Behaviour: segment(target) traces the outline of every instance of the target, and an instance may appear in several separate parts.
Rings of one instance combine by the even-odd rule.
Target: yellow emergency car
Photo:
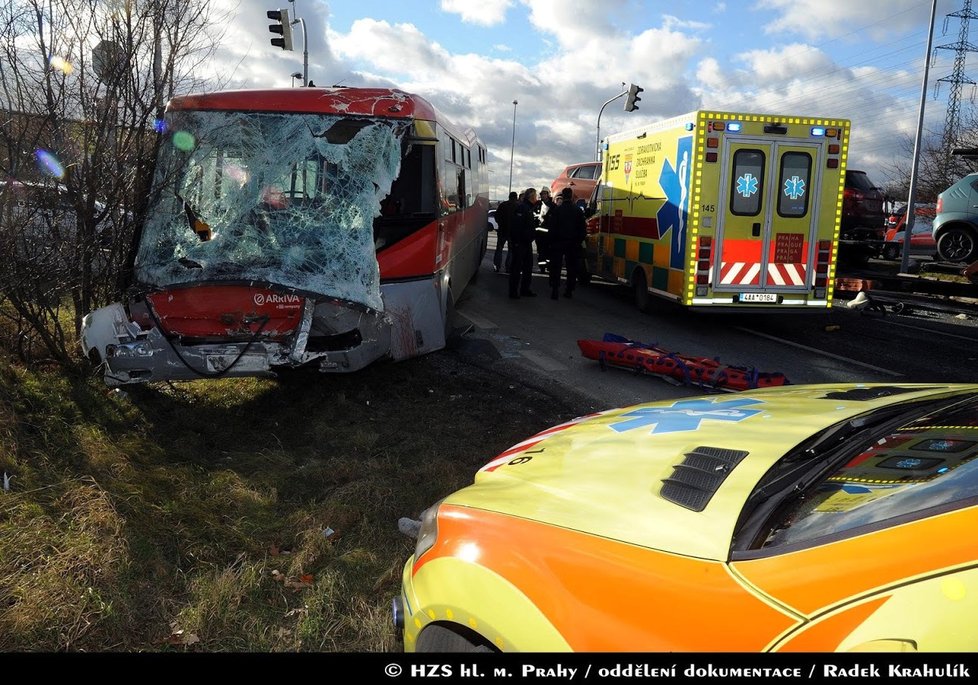
[[[477,472],[474,484],[452,494],[423,513],[415,553],[404,566],[402,591],[393,604],[406,651],[978,651],[978,542],[978,385],[844,385],[793,386],[640,405],[591,415],[545,431],[509,449]]]

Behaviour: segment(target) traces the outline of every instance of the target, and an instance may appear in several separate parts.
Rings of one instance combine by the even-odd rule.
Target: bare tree
[[[220,42],[206,0],[14,0],[0,6],[0,254],[0,316],[15,325],[4,327],[17,338],[23,356],[42,350],[66,367],[76,366],[76,340],[84,314],[119,297],[127,281],[137,230],[150,198],[153,166],[165,104],[173,94],[202,88],[197,69]]]

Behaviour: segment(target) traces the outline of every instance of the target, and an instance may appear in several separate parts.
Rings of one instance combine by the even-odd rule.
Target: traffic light
[[[641,99],[637,94],[642,93],[644,89],[632,83],[629,88],[624,106],[625,111],[630,112],[638,108],[637,102]]]
[[[289,51],[293,51],[292,31],[290,19],[290,14],[288,9],[281,9],[267,11],[267,17],[280,23],[269,25],[269,31],[282,37],[269,39],[272,45]]]

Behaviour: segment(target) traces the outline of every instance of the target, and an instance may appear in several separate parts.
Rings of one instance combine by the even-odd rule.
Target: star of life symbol
[[[739,422],[760,413],[760,409],[744,409],[751,405],[763,404],[762,400],[750,399],[736,399],[731,401],[687,400],[677,401],[670,407],[644,407],[624,414],[620,417],[625,420],[610,425],[610,429],[620,432],[652,427],[651,434],[656,434],[697,430],[703,420],[730,422]]]
[[[750,197],[757,192],[759,184],[758,179],[748,172],[747,174],[737,179],[737,190],[739,194],[746,198]]]
[[[805,181],[796,176],[792,176],[791,178],[786,180],[784,184],[784,194],[793,200],[796,200],[805,194]]]

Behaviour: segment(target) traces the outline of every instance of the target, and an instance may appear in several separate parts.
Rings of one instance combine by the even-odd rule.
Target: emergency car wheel
[[[651,307],[651,296],[648,291],[647,280],[642,270],[636,270],[632,278],[632,287],[636,306],[642,312],[647,313]]]
[[[425,628],[417,639],[416,652],[449,652],[490,653],[495,651],[489,643],[476,633],[460,626],[454,629],[437,624],[433,624]]]

